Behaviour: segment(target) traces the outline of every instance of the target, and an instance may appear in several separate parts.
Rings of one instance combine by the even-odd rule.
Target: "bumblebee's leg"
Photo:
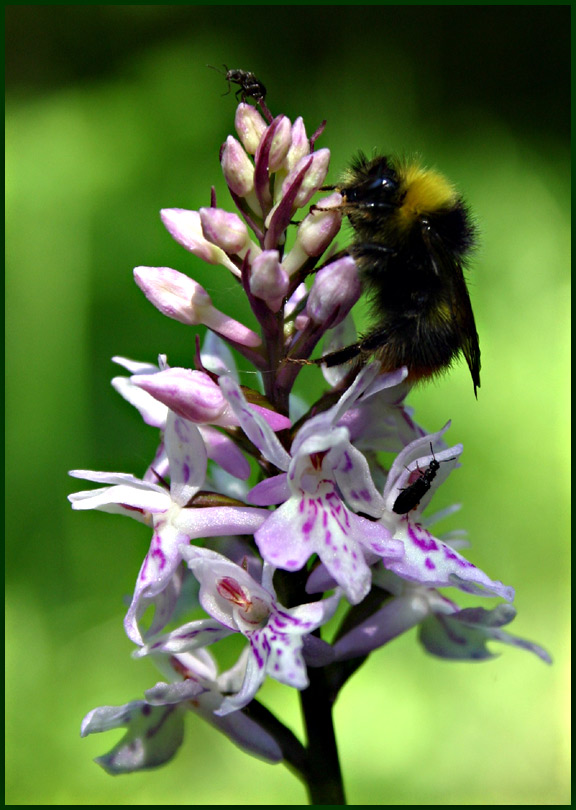
[[[359,342],[327,354],[320,358],[311,361],[319,366],[324,364],[328,367],[333,367],[354,360],[363,354],[362,343]]]

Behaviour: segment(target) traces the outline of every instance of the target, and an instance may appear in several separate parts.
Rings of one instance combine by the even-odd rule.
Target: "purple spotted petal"
[[[167,455],[169,460],[171,481],[170,492],[173,501],[183,507],[203,484],[205,479],[207,467],[207,457],[206,448],[200,432],[197,426],[191,422],[169,411],[164,438]]]
[[[244,680],[240,689],[236,694],[226,697],[223,701],[219,709],[215,710],[215,715],[223,717],[242,708],[250,703],[264,682],[266,675],[266,668],[267,656],[265,651],[257,654],[254,653],[254,647],[251,643]]]
[[[144,638],[147,639],[152,637],[163,631],[167,624],[172,618],[181,593],[185,570],[183,566],[178,566],[166,585],[153,599],[154,609],[154,613],[153,618],[148,629],[144,634]]]
[[[231,631],[212,618],[207,618],[190,622],[142,646],[133,653],[133,657],[138,658],[153,654],[180,654],[209,645],[230,635]]]
[[[188,537],[179,531],[168,522],[160,519],[155,528],[150,547],[141,567],[130,606],[124,620],[125,631],[131,640],[138,644],[143,644],[142,632],[139,627],[139,622],[149,606],[155,605],[158,597],[169,584],[181,561],[180,545],[188,542]]]
[[[365,456],[348,442],[346,448],[341,452],[338,462],[334,467],[334,473],[336,481],[346,501],[354,510],[368,514],[374,517],[380,517],[383,513],[385,504],[384,500],[376,488],[372,479],[369,466]]]
[[[297,689],[307,688],[309,682],[302,653],[302,641],[300,628],[294,625],[288,613],[279,612],[272,615],[267,626],[263,631],[257,630],[250,636],[250,643],[254,654],[262,659],[266,656],[266,670],[268,675],[278,681]]]
[[[253,630],[248,635],[250,643],[250,653],[244,682],[241,689],[236,694],[225,699],[216,714],[225,715],[243,707],[250,702],[262,684],[266,675],[297,689],[305,689],[309,683],[304,658],[302,653],[305,635],[311,632],[333,615],[340,597],[338,593],[328,599],[287,610],[275,605],[265,627]]]
[[[390,540],[390,532],[382,525],[362,518],[349,511],[331,487],[325,487],[315,497],[295,496],[275,510],[254,536],[262,555],[270,564],[291,571],[300,570],[312,554],[316,552],[338,584],[342,587],[352,604],[360,602],[370,589],[371,575],[362,550],[362,544],[381,550],[384,544],[393,553],[401,553],[401,545]]]
[[[388,563],[386,567],[401,577],[431,587],[455,586],[466,592],[479,595],[494,594],[512,602],[514,598],[514,589],[498,581],[493,581],[483,572],[447,545],[433,536],[420,523],[413,523],[405,515],[400,522],[400,528],[395,532],[395,537],[404,543],[405,555],[402,559]]]
[[[180,706],[161,706],[155,707],[144,701],[138,700],[119,707],[105,706],[94,709],[84,718],[81,731],[83,737],[93,733],[124,727],[128,730],[117,745],[106,755],[96,758],[96,762],[112,775],[132,772],[156,767],[170,760],[181,745],[183,738],[183,718],[184,708]]]

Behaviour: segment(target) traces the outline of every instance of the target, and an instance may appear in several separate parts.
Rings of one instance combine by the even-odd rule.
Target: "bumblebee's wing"
[[[474,386],[475,396],[480,385],[480,370],[481,366],[479,341],[469,294],[464,276],[462,260],[445,247],[445,243],[440,240],[428,240],[434,273],[441,278],[448,302],[454,326],[458,332],[461,349],[470,370]]]
[[[452,306],[455,320],[461,337],[462,350],[470,371],[473,380],[475,396],[477,396],[477,390],[480,386],[480,370],[481,366],[479,341],[472,307],[461,263],[457,260],[451,259],[452,268],[450,273],[451,283]]]

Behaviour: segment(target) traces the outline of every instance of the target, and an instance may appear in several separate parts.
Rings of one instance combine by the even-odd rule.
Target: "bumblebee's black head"
[[[370,161],[361,153],[355,160],[345,178],[340,190],[347,204],[361,209],[365,209],[368,215],[372,211],[376,216],[383,212],[389,213],[392,208],[397,207],[400,188],[400,183],[397,172],[386,157],[380,157]]]
[[[393,250],[409,245],[412,253],[420,250],[429,251],[432,240],[439,249],[461,256],[469,250],[474,240],[474,230],[463,202],[453,185],[438,171],[424,167],[416,160],[402,161],[380,156],[369,160],[361,153],[355,160],[338,188],[343,197],[343,207],[359,239],[367,243],[384,245]]]

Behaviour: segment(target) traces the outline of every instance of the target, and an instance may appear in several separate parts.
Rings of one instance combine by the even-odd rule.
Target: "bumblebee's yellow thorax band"
[[[401,204],[397,212],[398,223],[401,228],[408,228],[414,223],[416,219],[422,216],[453,207],[458,198],[455,190],[451,183],[441,174],[434,170],[424,168],[417,164],[411,164],[406,166],[402,173],[404,196]]]

